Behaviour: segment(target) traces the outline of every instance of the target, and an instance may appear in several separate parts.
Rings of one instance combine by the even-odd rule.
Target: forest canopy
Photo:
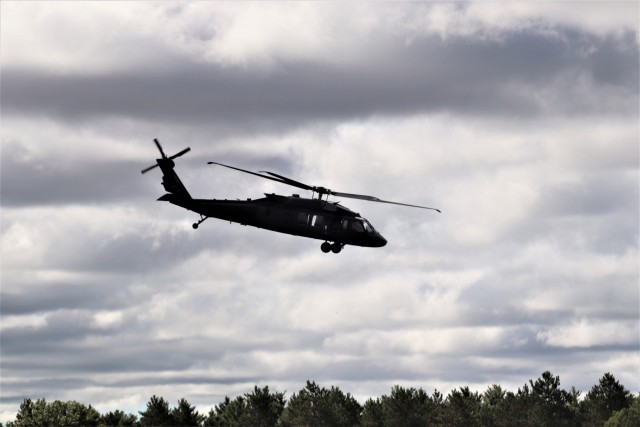
[[[507,391],[499,385],[492,385],[482,393],[470,390],[467,386],[454,389],[446,396],[436,390],[430,395],[423,389],[394,386],[388,395],[368,399],[363,405],[351,395],[334,386],[326,388],[308,380],[306,386],[286,399],[284,392],[275,392],[265,386],[231,399],[227,397],[203,415],[183,397],[174,408],[166,399],[154,395],[149,400],[144,411],[132,415],[119,410],[100,414],[94,407],[75,401],[53,401],[24,399],[14,421],[7,422],[7,427],[72,426],[108,427],[181,426],[350,426],[550,426],[637,426],[640,419],[640,396],[634,396],[609,373],[605,373],[596,385],[584,395],[573,387],[568,390],[561,388],[559,377],[546,370],[537,380],[530,380],[516,391]]]

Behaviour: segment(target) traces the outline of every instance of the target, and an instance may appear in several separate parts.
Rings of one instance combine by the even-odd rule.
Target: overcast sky
[[[183,396],[202,411],[260,385],[291,393],[302,389],[307,379],[351,393],[361,400],[388,393],[394,384],[444,391],[466,385],[481,392],[494,383],[513,390],[547,370],[560,377],[562,386],[587,391],[608,371],[635,393],[640,391],[639,326],[639,47],[637,2],[362,3],[282,2],[1,2],[1,99],[2,126],[1,391],[0,422],[13,418],[24,397],[82,401],[101,410],[138,411],[154,393],[175,404]],[[345,199],[342,203],[366,217],[390,242],[382,249],[347,247],[339,255],[321,253],[320,242],[209,219],[194,231],[195,214],[156,200],[163,193],[160,170],[139,174],[157,158],[156,136],[171,155],[188,146],[192,151],[178,160],[176,169],[192,195],[205,198],[256,198],[266,191],[289,195],[294,189],[205,163],[212,160],[252,170],[269,170],[314,185],[440,208],[443,213]]]

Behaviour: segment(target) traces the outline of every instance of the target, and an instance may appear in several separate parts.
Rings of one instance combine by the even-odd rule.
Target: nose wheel
[[[336,242],[332,244],[328,242],[324,242],[321,246],[321,250],[325,253],[332,252],[336,254],[340,253],[341,251],[344,246],[345,245],[337,242]]]

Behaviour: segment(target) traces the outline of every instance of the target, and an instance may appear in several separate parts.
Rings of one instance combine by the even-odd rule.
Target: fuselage
[[[336,202],[330,202],[320,199],[303,198],[296,195],[284,196],[266,193],[266,197],[253,200],[217,200],[184,198],[174,194],[166,194],[159,199],[193,211],[205,217],[211,217],[283,233],[334,242],[341,244],[369,247],[383,247],[387,242],[371,225],[365,218]]]

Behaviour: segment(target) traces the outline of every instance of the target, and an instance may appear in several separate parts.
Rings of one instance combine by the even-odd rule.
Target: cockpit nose
[[[381,234],[377,233],[376,240],[378,247],[382,247],[386,245],[387,243],[387,241]]]

